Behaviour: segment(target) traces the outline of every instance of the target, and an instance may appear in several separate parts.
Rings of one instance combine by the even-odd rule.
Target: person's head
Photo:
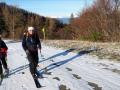
[[[28,34],[33,35],[35,30],[34,27],[30,26],[32,27],[28,27]]]

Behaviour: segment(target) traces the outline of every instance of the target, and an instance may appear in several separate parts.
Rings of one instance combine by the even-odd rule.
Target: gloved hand
[[[43,56],[41,50],[40,49],[40,54],[42,58]]]
[[[29,54],[29,51],[28,50],[24,51],[27,53],[25,54]]]
[[[40,51],[40,55],[41,53],[41,49],[39,49]]]

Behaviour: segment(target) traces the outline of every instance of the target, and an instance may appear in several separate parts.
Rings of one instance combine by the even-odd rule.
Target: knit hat
[[[28,31],[34,30],[34,27],[28,27]]]

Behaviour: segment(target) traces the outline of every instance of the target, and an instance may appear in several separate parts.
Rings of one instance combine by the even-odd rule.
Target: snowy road
[[[36,88],[33,80],[31,75],[30,74],[28,66],[28,62],[26,58],[26,56],[21,46],[21,42],[7,42],[7,46],[9,47],[8,56],[8,65],[10,69],[10,74],[8,78],[4,79],[1,86],[0,85],[0,90],[120,90],[120,63],[106,60],[101,60],[96,57],[94,57],[87,54],[91,52],[83,51],[78,52],[80,53],[73,53],[74,49],[67,50],[63,50],[55,48],[48,46],[43,45],[42,48],[42,53],[44,57],[39,57],[39,66],[38,68],[39,72],[43,73],[43,76],[46,78],[40,79],[39,80],[39,81],[43,87],[39,89]]]

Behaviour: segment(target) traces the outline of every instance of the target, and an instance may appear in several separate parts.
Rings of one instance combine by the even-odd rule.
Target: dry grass
[[[113,43],[111,42],[102,43],[100,42],[96,42],[82,41],[68,40],[47,40],[42,42],[44,42],[44,44],[58,48],[68,49],[73,48],[77,51],[88,50],[92,48],[98,49],[97,50],[89,54],[93,55],[96,55],[100,58],[102,59],[107,58],[107,59],[120,61],[120,42]]]

